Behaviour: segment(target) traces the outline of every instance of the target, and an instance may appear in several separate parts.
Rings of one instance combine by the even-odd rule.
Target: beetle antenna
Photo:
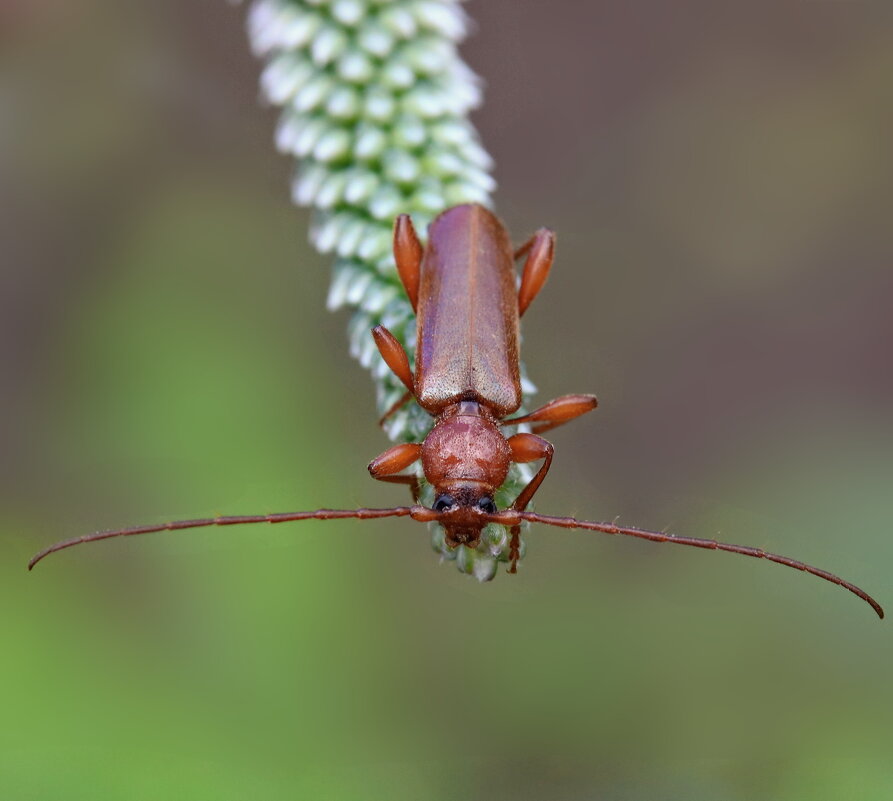
[[[28,563],[29,571],[44,558],[50,554],[82,544],[118,537],[214,526],[224,526],[259,523],[278,523],[311,519],[320,520],[347,519],[372,519],[410,516],[419,521],[426,522],[439,519],[440,515],[432,510],[421,506],[375,509],[361,508],[350,510],[339,510],[323,509],[312,511],[240,516],[222,516],[209,518],[173,521],[165,523],[112,530],[101,531],[59,542],[44,549],[34,556]]]
[[[561,517],[542,515],[533,512],[509,510],[491,516],[491,521],[505,525],[515,525],[520,521],[524,521],[571,529],[582,529],[602,532],[607,534],[630,536],[655,542],[666,542],[712,550],[724,551],[767,560],[808,573],[842,587],[868,603],[882,620],[884,616],[884,610],[874,598],[857,586],[827,571],[791,558],[767,552],[761,549],[747,546],[723,543],[715,540],[681,536],[629,527],[619,526],[615,523],[584,521],[569,517]]]

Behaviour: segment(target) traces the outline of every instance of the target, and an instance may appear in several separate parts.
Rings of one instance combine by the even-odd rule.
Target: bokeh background
[[[856,598],[816,579],[754,560],[579,533],[535,529],[519,576],[480,585],[437,561],[424,528],[405,521],[326,523],[204,531],[112,542],[58,555],[27,575],[24,563],[44,543],[98,528],[209,514],[402,503],[406,492],[371,482],[364,465],[388,444],[375,422],[372,383],[346,353],[345,315],[324,312],[329,264],[306,245],[307,215],[288,204],[289,161],[273,152],[274,113],[257,105],[258,66],[245,43],[244,9],[212,0],[8,0],[0,6],[0,282],[0,499],[3,515],[0,545],[0,797],[11,799],[735,799],[888,799],[893,797],[893,631]],[[607,519],[765,547],[839,572],[893,607],[893,424],[893,234],[893,15],[885,2],[762,0],[735,3],[479,0],[467,6],[478,28],[462,52],[487,83],[486,103],[475,119],[497,165],[498,209],[519,240],[544,223],[559,231],[558,259],[549,285],[525,319],[524,356],[542,399],[569,392],[598,392],[599,411],[554,434],[557,461],[537,500],[542,512]]]

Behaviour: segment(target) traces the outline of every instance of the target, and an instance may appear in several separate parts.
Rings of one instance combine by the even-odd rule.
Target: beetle
[[[417,317],[417,346],[414,372],[402,344],[381,324],[371,331],[382,358],[407,391],[385,414],[382,421],[413,399],[435,419],[422,443],[400,443],[389,448],[367,465],[371,476],[379,481],[409,485],[414,505],[379,509],[331,510],[207,518],[97,532],[57,543],[36,554],[29,563],[29,570],[49,554],[87,542],[168,530],[265,522],[273,523],[312,519],[371,519],[408,516],[419,522],[437,522],[444,527],[447,547],[477,547],[484,527],[492,522],[510,528],[509,573],[517,572],[521,524],[526,522],[593,531],[728,552],[764,559],[806,572],[842,587],[867,602],[882,619],[885,613],[879,603],[862,589],[829,572],[762,549],[566,517],[548,516],[526,510],[552,465],[553,445],[539,435],[597,408],[595,395],[563,395],[529,413],[513,417],[522,404],[519,362],[519,320],[545,283],[554,259],[554,232],[543,227],[514,253],[505,227],[491,211],[478,204],[463,204],[444,211],[429,225],[427,245],[423,247],[408,215],[400,215],[394,225],[394,255],[398,274]],[[543,463],[506,510],[497,510],[494,492],[506,481],[511,464],[539,461]],[[420,460],[425,480],[435,488],[432,507],[420,504],[417,474],[404,472]],[[506,437],[501,429],[524,423],[533,424],[533,433],[521,432]],[[519,286],[514,266],[516,259],[526,256]]]
[[[480,514],[495,514],[494,492],[505,482],[511,463],[543,462],[512,504],[512,510],[524,511],[547,474],[553,458],[553,445],[535,433],[518,433],[506,438],[501,428],[531,422],[539,434],[596,408],[595,395],[568,395],[556,399],[526,415],[510,418],[522,403],[519,366],[519,320],[545,283],[554,257],[554,232],[542,228],[513,255],[507,230],[491,211],[477,204],[455,206],[438,216],[429,227],[427,248],[423,249],[408,214],[397,217],[394,233],[394,253],[397,270],[417,317],[417,349],[414,375],[402,345],[380,324],[371,331],[382,357],[408,391],[384,417],[412,398],[434,417],[434,425],[422,443],[395,444],[369,464],[370,475],[379,480],[409,484],[418,503],[418,479],[402,472],[421,459],[424,477],[435,490],[434,511],[441,513],[447,547],[477,547],[485,523]],[[516,572],[519,555],[519,526],[513,526],[510,548],[511,572]],[[526,254],[520,287],[516,287],[514,260]]]

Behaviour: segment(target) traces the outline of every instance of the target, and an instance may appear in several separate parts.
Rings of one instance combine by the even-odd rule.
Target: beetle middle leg
[[[380,418],[378,422],[379,426],[383,427],[386,421],[395,413],[413,399],[413,393],[407,390]]]
[[[562,396],[551,401],[531,412],[522,416],[502,421],[501,425],[513,425],[523,423],[534,423],[533,432],[537,434],[542,433],[572,420],[596,408],[598,403],[596,396],[589,394],[574,394]]]
[[[415,396],[414,381],[406,351],[400,343],[388,329],[381,325],[377,325],[372,330],[372,334],[379,352],[387,365],[413,396]]]
[[[535,434],[519,433],[514,435],[507,440],[511,450],[512,461],[518,463],[527,463],[541,459],[545,460],[531,481],[522,489],[510,508],[517,511],[524,511],[546,476],[551,465],[554,449],[551,443]],[[509,556],[511,565],[509,569],[509,573],[516,573],[518,560],[520,556],[520,526],[513,526],[511,530],[510,552]]]

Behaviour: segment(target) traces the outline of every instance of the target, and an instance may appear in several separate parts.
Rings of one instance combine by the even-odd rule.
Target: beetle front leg
[[[547,474],[553,457],[554,449],[550,442],[533,434],[519,433],[514,435],[507,440],[512,453],[512,461],[518,463],[527,463],[540,459],[544,460],[539,470],[518,495],[510,508],[517,511],[524,511]],[[509,573],[516,573],[518,560],[520,556],[520,526],[513,526],[511,530],[510,552],[509,557],[511,565],[509,569]]]
[[[378,456],[367,466],[372,477],[383,482],[409,485],[415,502],[419,502],[419,486],[418,477],[414,475],[398,475],[404,470],[417,461],[421,456],[421,444],[415,443],[404,443],[393,446]]]
[[[518,463],[529,463],[540,459],[544,460],[540,468],[531,480],[519,494],[510,508],[516,511],[524,511],[541,484],[549,470],[553,456],[554,448],[550,442],[536,435],[527,433],[519,433],[510,437],[507,441],[511,450],[512,461]]]
[[[401,484],[409,485],[414,504],[420,504],[420,493],[421,489],[419,480],[417,476],[412,473],[407,475],[385,476],[378,477],[377,480],[388,483]]]

